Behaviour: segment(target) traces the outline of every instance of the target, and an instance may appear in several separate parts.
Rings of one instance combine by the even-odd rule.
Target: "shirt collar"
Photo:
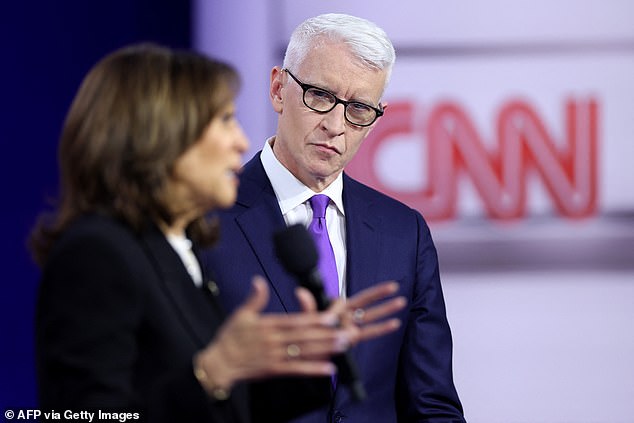
[[[262,164],[275,192],[282,214],[285,215],[289,211],[304,203],[316,193],[307,187],[280,163],[273,152],[271,145],[274,141],[274,136],[266,141],[260,157]],[[345,215],[342,198],[343,182],[342,172],[340,173],[334,181],[320,193],[327,195],[335,205],[341,214]]]

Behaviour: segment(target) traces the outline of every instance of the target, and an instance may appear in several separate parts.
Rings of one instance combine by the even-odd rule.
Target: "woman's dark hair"
[[[99,61],[84,78],[67,115],[61,135],[59,148],[60,194],[56,210],[40,217],[31,236],[30,245],[36,263],[43,264],[53,244],[68,225],[80,215],[92,212],[109,214],[127,223],[136,231],[141,231],[148,218],[171,223],[172,218],[164,198],[166,182],[175,162],[189,147],[200,139],[207,125],[236,95],[239,83],[236,71],[228,65],[191,51],[174,50],[152,44],[140,44],[117,50]],[[203,245],[211,244],[217,236],[217,225],[201,216],[189,225],[186,232],[195,240]]]

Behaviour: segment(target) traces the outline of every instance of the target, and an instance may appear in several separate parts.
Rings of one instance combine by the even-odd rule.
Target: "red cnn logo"
[[[587,217],[595,213],[597,204],[597,143],[598,109],[596,100],[566,102],[564,116],[565,137],[558,142],[547,129],[533,108],[524,101],[510,101],[504,104],[496,119],[496,143],[493,148],[487,148],[466,112],[457,104],[450,102],[439,103],[432,108],[423,122],[418,121],[413,104],[407,101],[390,103],[385,116],[370,134],[346,170],[350,175],[422,212],[430,220],[448,219],[454,217],[458,200],[457,191],[459,176],[464,175],[470,179],[489,217],[497,219],[516,219],[526,215],[526,189],[530,173],[536,174],[545,188],[556,212],[567,218]],[[421,160],[425,165],[427,185],[415,190],[396,190],[383,183],[376,171],[377,158],[380,151],[396,137],[413,134],[425,140],[426,160]]]

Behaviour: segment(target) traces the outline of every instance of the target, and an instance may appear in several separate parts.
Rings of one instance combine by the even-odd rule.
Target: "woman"
[[[224,322],[212,276],[204,274],[196,257],[197,249],[215,241],[218,229],[204,218],[209,209],[231,206],[236,199],[238,170],[248,143],[235,117],[234,100],[239,78],[231,67],[191,52],[175,51],[152,45],[141,45],[120,49],[102,60],[87,74],[69,110],[60,140],[61,195],[59,207],[52,216],[40,220],[33,233],[32,247],[36,260],[43,268],[36,318],[36,350],[41,408],[48,409],[96,410],[113,413],[138,413],[123,415],[129,420],[166,421],[249,421],[246,382],[280,375],[327,376],[335,371],[328,358],[355,343],[397,329],[398,320],[375,321],[405,306],[400,297],[375,306],[371,304],[395,292],[394,284],[383,285],[318,314],[308,291],[298,289],[298,298],[305,312],[293,315],[262,315],[269,296],[266,282],[256,277],[250,297]],[[349,309],[366,308],[363,328],[352,323]],[[304,404],[294,404],[299,413],[318,405],[322,398],[308,396]],[[275,410],[268,410],[270,421],[279,421]]]

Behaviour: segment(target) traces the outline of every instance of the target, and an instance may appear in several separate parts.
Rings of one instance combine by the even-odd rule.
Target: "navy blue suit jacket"
[[[346,213],[347,261],[347,295],[351,296],[367,287],[386,280],[397,280],[400,285],[400,293],[409,300],[408,306],[397,315],[404,323],[399,330],[386,336],[359,344],[353,350],[368,396],[364,402],[355,403],[345,387],[338,387],[330,406],[305,416],[297,421],[306,422],[346,421],[353,422],[464,422],[462,408],[453,383],[452,368],[452,343],[439,276],[437,255],[428,227],[420,213],[352,179],[343,173],[343,200]],[[238,198],[234,207],[219,214],[221,222],[221,239],[217,247],[204,253],[203,263],[216,270],[221,300],[228,309],[232,309],[242,302],[249,291],[250,281],[254,274],[262,274],[270,283],[272,293],[268,311],[297,311],[299,306],[294,293],[296,282],[283,268],[276,258],[272,241],[273,233],[286,227],[274,191],[265,173],[258,154],[246,164],[241,175]]]

